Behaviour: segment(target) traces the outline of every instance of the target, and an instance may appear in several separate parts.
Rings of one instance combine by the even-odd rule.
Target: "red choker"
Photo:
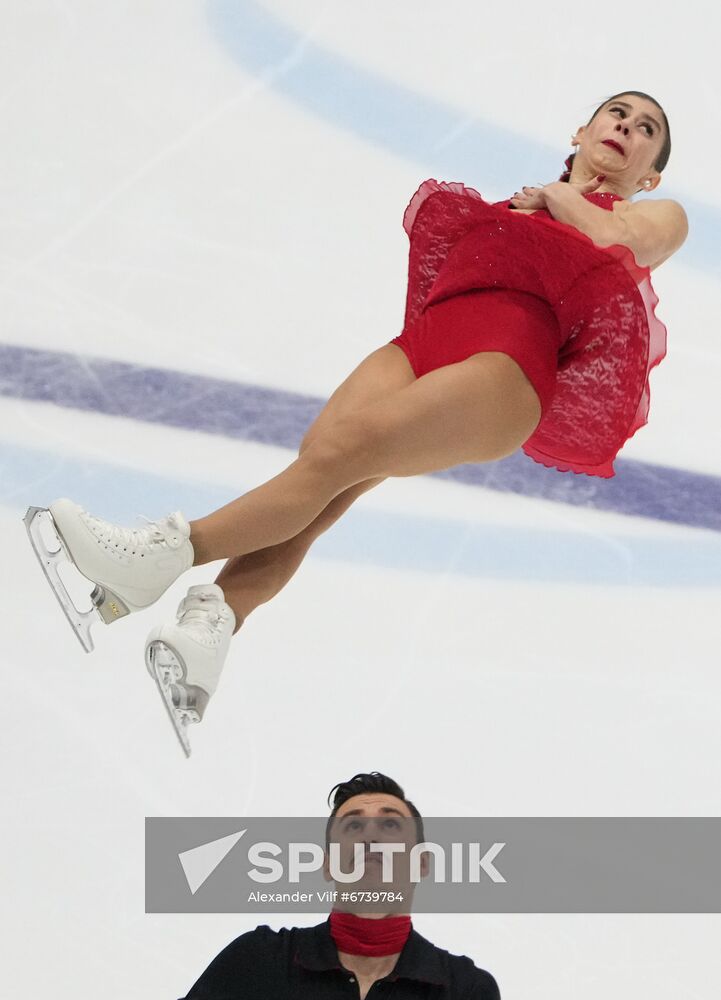
[[[400,953],[411,931],[411,918],[407,915],[374,919],[364,918],[352,913],[332,911],[330,915],[330,932],[339,952],[355,955],[380,957]]]

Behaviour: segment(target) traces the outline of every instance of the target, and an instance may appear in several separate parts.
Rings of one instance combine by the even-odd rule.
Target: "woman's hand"
[[[541,191],[545,201],[544,206],[554,220],[575,228],[588,237],[601,249],[619,244],[629,248],[638,264],[653,269],[674,253],[683,243],[689,229],[684,209],[673,200],[653,200],[636,203],[622,199],[615,202],[612,212],[597,206],[581,195],[597,190],[604,178],[600,175],[589,182],[582,184],[555,182],[544,186]],[[515,199],[521,208],[531,199]]]
[[[530,187],[524,186],[521,192],[516,192],[510,200],[510,202],[515,208],[533,210],[541,209],[545,207],[545,187]]]
[[[581,194],[592,193],[605,181],[605,175],[598,175],[588,182],[581,184],[575,184],[567,182],[556,181],[540,187],[532,187],[524,186],[521,192],[516,192],[510,200],[511,204],[520,209],[537,210],[547,207],[546,199],[548,194],[552,194],[556,188],[571,189]]]

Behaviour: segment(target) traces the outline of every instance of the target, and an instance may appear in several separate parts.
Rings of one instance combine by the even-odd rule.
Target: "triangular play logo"
[[[241,831],[201,845],[178,854],[191,894],[195,893],[210,876],[244,834],[246,830]]]

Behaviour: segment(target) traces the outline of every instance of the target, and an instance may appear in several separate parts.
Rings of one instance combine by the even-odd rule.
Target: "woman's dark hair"
[[[418,843],[424,842],[424,834],[422,818],[415,805],[405,797],[404,791],[400,785],[389,777],[378,772],[357,774],[347,781],[339,783],[332,788],[328,796],[328,805],[332,804],[332,810],[326,828],[326,844],[328,842],[332,821],[340,807],[349,799],[357,795],[372,793],[379,793],[391,795],[404,802],[415,819]]]
[[[602,108],[611,102],[624,96],[636,96],[650,101],[658,108],[661,113],[665,129],[665,139],[661,150],[653,165],[655,170],[662,172],[669,160],[671,149],[670,127],[664,110],[655,98],[643,92],[632,90],[626,90],[613,95],[604,101],[596,109],[587,124],[591,123]],[[576,154],[574,151],[565,162],[566,169],[559,179],[566,182],[570,181],[571,171]]]

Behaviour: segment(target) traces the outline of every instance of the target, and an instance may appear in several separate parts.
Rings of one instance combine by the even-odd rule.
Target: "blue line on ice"
[[[227,53],[242,67],[320,118],[373,144],[421,165],[423,170],[445,180],[493,186],[502,198],[523,183],[535,183],[536,178],[557,178],[565,154],[481,119],[468,123],[467,114],[397,84],[313,43],[253,0],[207,0],[209,26]],[[718,276],[721,270],[721,211],[714,205],[684,196],[677,196],[689,215],[690,237],[675,259]]]
[[[350,64],[304,39],[255,3],[208,0],[209,19],[220,40],[237,61],[315,113],[397,154],[429,165],[442,177],[471,179],[482,162],[485,180],[501,189],[520,164],[535,176],[551,175],[558,167],[557,152],[480,121],[462,130],[440,150],[439,137],[450,135],[461,120],[459,113]],[[323,403],[313,397],[164,370],[7,345],[0,347],[0,395],[47,401],[64,406],[293,448]],[[375,562],[434,567],[448,565],[449,533],[465,532],[462,547],[453,557],[453,571],[478,573],[493,565],[493,575],[537,575],[545,579],[606,579],[605,565],[613,564],[612,579],[685,584],[718,582],[715,536],[704,533],[692,541],[594,539],[599,551],[616,555],[588,565],[589,536],[573,543],[585,558],[559,557],[564,536],[509,529],[509,537],[523,540],[517,564],[510,556],[505,532],[435,520],[412,519],[380,518],[391,529],[378,532],[379,516],[353,511],[350,516],[354,531],[341,524],[316,549],[360,559],[359,543]],[[607,481],[557,474],[519,455],[488,466],[462,466],[440,475],[486,488],[704,528],[721,529],[721,478],[631,461],[617,462],[618,478]],[[96,504],[112,517],[119,470],[78,464],[19,449],[4,448],[4,502],[27,504],[27,483],[43,484],[46,500],[61,493],[82,494],[88,506]],[[122,470],[123,490],[138,486],[136,509],[164,509],[166,496],[185,496],[187,508],[200,512],[226,501],[230,495]],[[712,205],[691,204],[692,237],[683,253],[699,267],[718,271],[721,247],[713,236],[720,227],[720,213]],[[374,528],[356,538],[355,531],[363,519]],[[114,516],[125,517],[127,505]],[[500,550],[493,542],[502,534]]]
[[[721,536],[703,531],[679,538],[547,530],[376,511],[354,508],[313,546],[313,555],[351,563],[411,571],[445,572],[454,576],[556,583],[676,587],[721,585]],[[97,514],[128,525],[136,511],[155,516],[179,507],[191,520],[225,503],[253,484],[245,483],[226,488],[206,486],[127,468],[0,442],[0,504],[20,518],[29,501],[41,505],[59,496],[71,495]],[[28,497],[29,483],[34,495]]]
[[[323,405],[320,399],[295,393],[134,364],[0,344],[0,395],[53,403],[66,407],[296,449],[304,431]],[[506,492],[685,525],[721,530],[721,478],[629,460],[617,462],[617,478],[608,480],[562,473],[541,467],[520,453],[502,461],[483,465],[463,465],[438,475],[468,484]]]

